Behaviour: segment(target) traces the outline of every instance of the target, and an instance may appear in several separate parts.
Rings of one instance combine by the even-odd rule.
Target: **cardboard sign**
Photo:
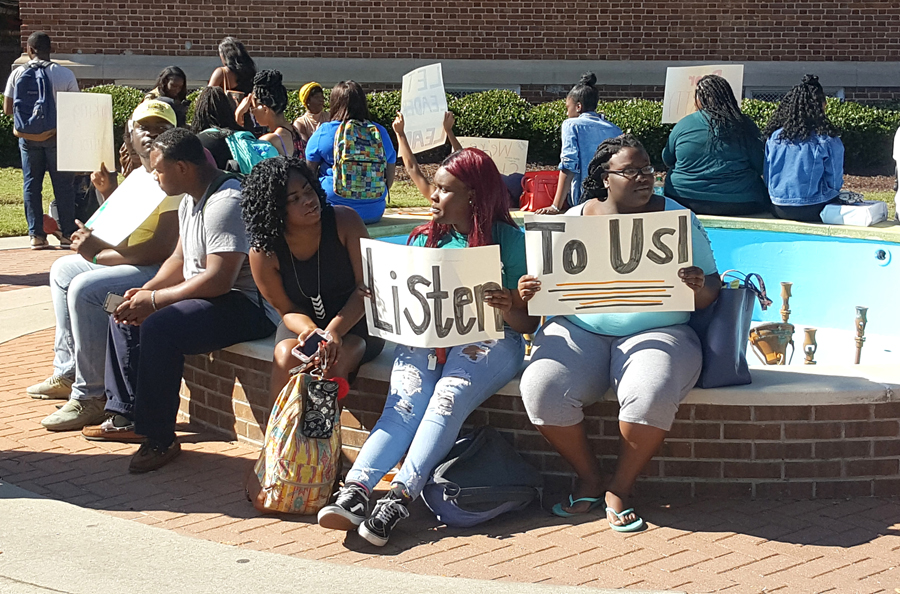
[[[442,68],[440,63],[415,69],[402,77],[401,109],[405,122],[405,133],[414,154],[441,146],[445,143],[446,134],[442,125],[447,105],[442,76]]]
[[[109,94],[60,92],[56,96],[57,110],[57,166],[60,171],[94,172],[100,170],[100,164],[104,163],[108,170],[113,170],[117,164],[114,144],[112,98]]]
[[[696,111],[695,102],[695,93],[698,81],[705,75],[717,75],[726,79],[731,87],[736,99],[740,103],[742,91],[743,75],[743,64],[730,64],[728,65],[717,65],[686,67],[671,67],[667,68],[662,118],[662,123],[676,123],[685,116]]]
[[[529,314],[536,315],[614,313],[648,311],[694,311],[694,292],[677,277],[678,269],[691,266],[692,254],[690,210],[676,210],[633,215],[601,216],[567,216],[525,215],[525,227],[528,274],[538,277],[542,287],[528,303]]]
[[[450,347],[503,337],[503,319],[500,311],[484,303],[485,290],[501,288],[500,248],[496,245],[461,249],[437,249],[397,245],[363,238],[360,243],[362,253],[364,281],[372,296],[366,300],[366,314],[369,334],[404,345],[427,348]]]
[[[85,224],[88,228],[92,229],[94,235],[112,245],[118,245],[139,227],[162,202],[166,195],[151,174],[142,166],[134,169],[131,173]]]
[[[476,147],[489,154],[502,175],[508,175],[516,173],[524,174],[526,170],[526,163],[528,147],[528,141],[523,140],[469,137],[458,137],[460,144],[465,148]]]

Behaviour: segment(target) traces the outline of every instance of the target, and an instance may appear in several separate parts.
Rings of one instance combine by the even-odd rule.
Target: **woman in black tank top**
[[[360,365],[376,357],[384,347],[384,341],[367,335],[363,295],[359,288],[362,282],[362,268],[359,239],[369,235],[358,213],[349,208],[328,206],[318,180],[305,163],[295,158],[278,157],[259,162],[243,182],[243,215],[251,242],[250,263],[254,278],[261,293],[281,314],[282,321],[277,330],[271,382],[272,400],[289,380],[289,371],[301,362],[290,353],[292,349],[320,328],[331,333],[332,341],[328,343],[326,377],[342,377],[352,380]]]

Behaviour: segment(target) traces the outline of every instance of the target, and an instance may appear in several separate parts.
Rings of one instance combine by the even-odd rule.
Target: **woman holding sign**
[[[536,334],[532,359],[523,375],[519,389],[531,421],[577,473],[580,482],[566,502],[554,505],[552,512],[562,518],[584,513],[601,506],[605,508],[610,526],[617,531],[634,531],[643,527],[643,521],[627,503],[638,474],[658,450],[672,424],[679,404],[699,378],[702,360],[700,342],[688,324],[689,312],[643,312],[635,313],[607,313],[554,316]],[[565,214],[579,216],[603,216],[683,209],[675,201],[653,194],[654,169],[644,148],[636,138],[627,134],[602,142],[591,162],[583,186],[587,201]],[[611,385],[615,389],[620,406],[619,421],[621,444],[615,475],[605,484],[589,443],[582,408],[600,400]],[[706,308],[717,299],[720,283],[708,238],[697,218],[691,215],[693,265],[679,270],[679,278],[693,290],[696,310]],[[518,282],[522,300],[528,302],[541,287],[540,279],[527,275]],[[598,231],[604,223],[598,219]]]
[[[333,504],[322,509],[317,517],[321,527],[350,530],[358,526],[359,534],[372,544],[383,547],[396,523],[408,516],[407,505],[420,495],[433,469],[449,452],[465,419],[476,407],[511,380],[520,369],[524,355],[524,343],[521,333],[533,332],[538,320],[528,316],[525,305],[514,288],[526,270],[524,236],[509,216],[506,189],[491,158],[481,150],[469,148],[449,155],[434,176],[435,189],[431,196],[432,221],[413,230],[408,243],[415,246],[444,249],[500,245],[503,288],[486,292],[485,302],[501,311],[506,325],[504,338],[442,349],[396,347],[390,391],[381,417],[369,435]],[[376,484],[405,456],[405,460],[388,494],[377,502],[371,515],[366,519],[369,497]]]

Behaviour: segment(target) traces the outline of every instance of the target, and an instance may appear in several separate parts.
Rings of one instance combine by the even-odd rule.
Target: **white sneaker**
[[[68,400],[71,394],[71,390],[74,380],[55,374],[42,382],[31,386],[26,389],[27,394],[36,399],[61,399]]]
[[[64,431],[81,430],[84,426],[97,424],[103,421],[106,415],[105,410],[105,399],[98,399],[80,400],[70,399],[62,408],[45,418],[40,424],[50,431]]]

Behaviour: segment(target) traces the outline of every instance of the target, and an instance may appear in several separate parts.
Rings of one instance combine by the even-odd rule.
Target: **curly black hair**
[[[595,85],[597,81],[596,75],[592,72],[585,72],[582,76],[579,82],[569,92],[566,97],[571,99],[576,103],[581,103],[583,112],[595,111],[599,101],[599,93]]]
[[[608,191],[602,183],[603,177],[609,168],[608,164],[611,158],[624,148],[633,148],[638,149],[646,153],[646,149],[636,137],[629,133],[627,133],[604,140],[598,147],[588,166],[588,173],[582,183],[582,190],[583,200],[595,198],[604,202],[608,197]]]
[[[698,81],[695,96],[700,109],[704,112],[709,121],[709,131],[711,144],[716,144],[723,141],[730,140],[743,144],[745,137],[757,135],[751,119],[742,113],[729,83],[722,77],[715,75],[706,75]]]
[[[233,103],[223,89],[219,87],[205,87],[195,101],[195,111],[191,126],[191,130],[195,133],[199,133],[210,128],[216,128],[228,130],[240,130],[241,128],[235,120]]]
[[[835,137],[839,135],[839,131],[829,120],[824,110],[825,95],[817,77],[813,75],[805,75],[801,83],[792,88],[782,100],[779,106],[770,119],[764,131],[764,136],[769,137],[779,129],[782,129],[778,139],[790,142],[804,141],[814,135],[822,135]]]
[[[326,206],[326,195],[317,177],[301,158],[280,156],[263,160],[255,165],[242,183],[242,215],[250,240],[251,247],[269,254],[284,245],[284,241],[288,177],[292,171],[299,173],[315,191],[323,210]]]
[[[261,70],[253,77],[253,94],[257,103],[268,107],[278,114],[283,113],[287,106],[288,100],[287,90],[282,83],[282,74],[276,70]]]

